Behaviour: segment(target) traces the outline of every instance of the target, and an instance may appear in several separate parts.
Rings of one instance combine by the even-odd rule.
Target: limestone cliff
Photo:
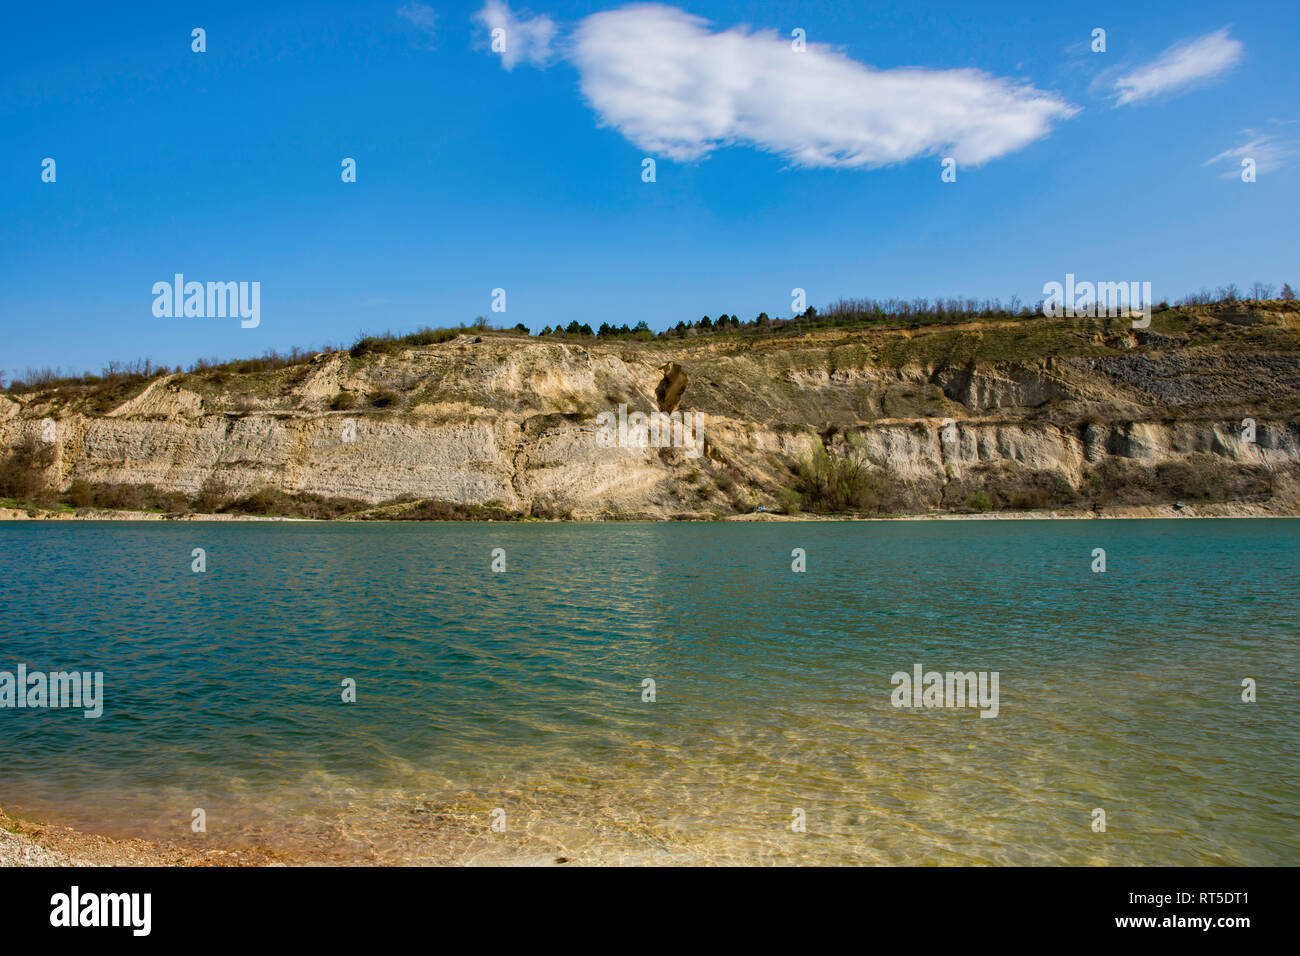
[[[466,332],[439,344],[362,353],[332,352],[268,371],[241,373],[222,368],[149,378],[107,406],[96,385],[65,385],[0,395],[0,449],[35,448],[42,482],[57,493],[79,486],[144,485],[192,496],[218,482],[233,500],[261,489],[371,504],[430,499],[527,515],[575,517],[703,516],[824,506],[819,483],[849,480],[860,487],[847,510],[907,513],[968,509],[1101,508],[1127,503],[1169,505],[1178,500],[1250,504],[1279,513],[1300,513],[1300,321],[1285,303],[1253,308],[1254,323],[1241,324],[1204,309],[1159,312],[1147,331],[1120,324],[1043,318],[944,325],[752,331],[644,341],[538,338],[502,332]],[[664,412],[695,415],[701,455],[666,438],[652,447],[603,446],[597,417],[624,405],[626,416]]]

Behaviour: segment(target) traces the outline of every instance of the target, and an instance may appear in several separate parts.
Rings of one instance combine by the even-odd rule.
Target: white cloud
[[[1290,160],[1300,154],[1300,149],[1293,142],[1253,129],[1245,129],[1240,133],[1248,139],[1243,145],[1226,150],[1204,162],[1203,167],[1226,162],[1229,167],[1220,174],[1221,178],[1235,179],[1241,176],[1241,160],[1248,158],[1254,160],[1257,175],[1275,171],[1289,164]]]
[[[979,164],[1014,151],[1046,135],[1054,123],[1079,111],[1055,95],[971,69],[937,70],[914,68],[876,70],[824,44],[808,43],[803,53],[792,50],[791,39],[772,31],[753,31],[742,26],[715,33],[707,21],[675,8],[659,5],[635,5],[587,16],[574,30],[569,56],[580,72],[581,90],[604,124],[610,125],[641,149],[682,161],[695,160],[724,145],[748,144],[806,166],[875,167],[924,155],[952,156],[961,164]]]
[[[1208,35],[1170,47],[1154,61],[1118,78],[1115,84],[1116,105],[1136,103],[1161,95],[1178,91],[1198,82],[1207,80],[1228,70],[1240,61],[1243,51],[1242,43],[1228,36],[1228,28],[1225,27]]]
[[[504,49],[500,51],[501,62],[506,70],[512,70],[519,63],[525,61],[537,66],[545,65],[551,55],[551,44],[557,32],[555,22],[545,15],[533,16],[525,11],[515,15],[503,0],[487,0],[484,7],[473,16],[491,33],[498,29],[503,31]]]
[[[401,7],[397,11],[398,15],[407,20],[418,30],[431,40],[436,35],[436,25],[437,15],[431,6],[410,2]]]

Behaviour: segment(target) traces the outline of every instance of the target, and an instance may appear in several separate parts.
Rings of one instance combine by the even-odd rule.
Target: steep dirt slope
[[[818,506],[817,461],[839,481],[847,470],[871,480],[852,510],[922,512],[936,509],[1073,507],[1192,500],[1248,502],[1296,514],[1300,444],[1300,327],[1293,311],[1257,309],[1255,324],[1241,326],[1205,310],[1161,312],[1147,331],[1107,322],[1036,319],[913,328],[818,329],[772,334],[749,332],[637,342],[467,332],[440,344],[369,354],[323,353],[300,365],[248,375],[215,370],[157,377],[108,410],[97,409],[89,390],[67,387],[0,395],[0,449],[37,448],[36,465],[50,487],[146,484],[192,496],[216,480],[235,498],[263,488],[378,504],[396,499],[431,499],[547,516],[690,516]],[[628,414],[663,409],[696,416],[697,447],[609,447],[601,441],[603,412],[616,417],[622,404]]]

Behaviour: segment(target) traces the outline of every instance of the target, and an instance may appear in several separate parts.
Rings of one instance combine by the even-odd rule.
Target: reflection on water
[[[10,812],[113,834],[222,846],[258,843],[347,861],[802,862],[853,863],[1300,864],[1297,593],[1300,522],[1170,521],[533,525],[479,524],[8,524],[0,527],[0,668],[104,670],[105,716],[91,721],[72,711],[0,710],[0,805]],[[1000,716],[981,720],[976,710],[894,710],[890,675],[919,663],[927,669],[1000,672]],[[189,832],[194,807],[207,811],[207,836]],[[1244,677],[1259,681],[1259,702],[1240,702]],[[807,550],[807,573],[790,572],[792,548]],[[207,573],[189,571],[194,547],[207,549]],[[490,572],[494,547],[507,549],[507,573]],[[1107,549],[1107,573],[1090,572],[1094,547]],[[1092,809],[1107,810],[1107,832],[1092,833]],[[357,703],[342,703],[342,681],[356,680]],[[806,812],[807,833],[790,831],[794,809]],[[505,811],[505,833],[489,829],[493,809]],[[656,701],[642,702],[643,679],[655,680]]]

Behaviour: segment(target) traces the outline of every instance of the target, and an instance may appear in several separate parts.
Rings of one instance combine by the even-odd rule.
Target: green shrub
[[[193,499],[193,506],[196,511],[206,514],[214,514],[219,512],[228,502],[231,496],[230,490],[224,482],[214,476],[206,479]]]
[[[93,482],[77,479],[59,496],[62,502],[75,508],[94,508],[124,511],[151,511],[171,513],[188,513],[191,509],[189,500],[183,492],[161,489],[151,484]]]
[[[88,483],[82,480],[75,480],[62,495],[63,501],[75,508],[93,507],[95,503],[95,495],[94,488]]]
[[[269,487],[263,487],[219,509],[224,513],[326,519],[334,518],[367,509],[370,505],[358,499],[326,497],[310,493],[289,493]]]
[[[1213,502],[1267,498],[1274,493],[1274,478],[1265,466],[1234,463],[1210,454],[1198,453],[1183,461],[1164,462],[1154,467],[1127,459],[1107,458],[1091,470],[1087,479],[1087,488],[1097,505],[1167,503],[1177,500]]]
[[[802,499],[798,492],[788,488],[778,488],[775,496],[778,508],[781,511],[788,514],[798,514],[802,509]]]
[[[21,439],[0,462],[0,498],[11,498],[23,502],[35,503],[47,497],[50,491],[44,472],[52,463],[54,455],[53,446],[42,443],[35,436],[29,435]]]
[[[871,471],[864,454],[854,451],[851,441],[844,451],[818,444],[809,457],[795,466],[795,491],[800,495],[804,509],[815,512],[841,512],[845,511],[876,512],[880,510],[882,500],[889,491],[890,481],[886,476]]]
[[[1044,510],[1052,507],[1051,497],[1045,489],[1039,488],[1033,488],[1013,493],[1010,499],[1010,507],[1014,510]]]
[[[485,505],[465,504],[437,499],[424,499],[416,501],[411,507],[390,510],[389,506],[408,500],[403,498],[383,503],[377,512],[361,515],[366,519],[422,521],[427,520],[454,521],[461,520],[487,520],[491,521],[518,520],[521,516],[507,509],[501,501],[490,501]]]

